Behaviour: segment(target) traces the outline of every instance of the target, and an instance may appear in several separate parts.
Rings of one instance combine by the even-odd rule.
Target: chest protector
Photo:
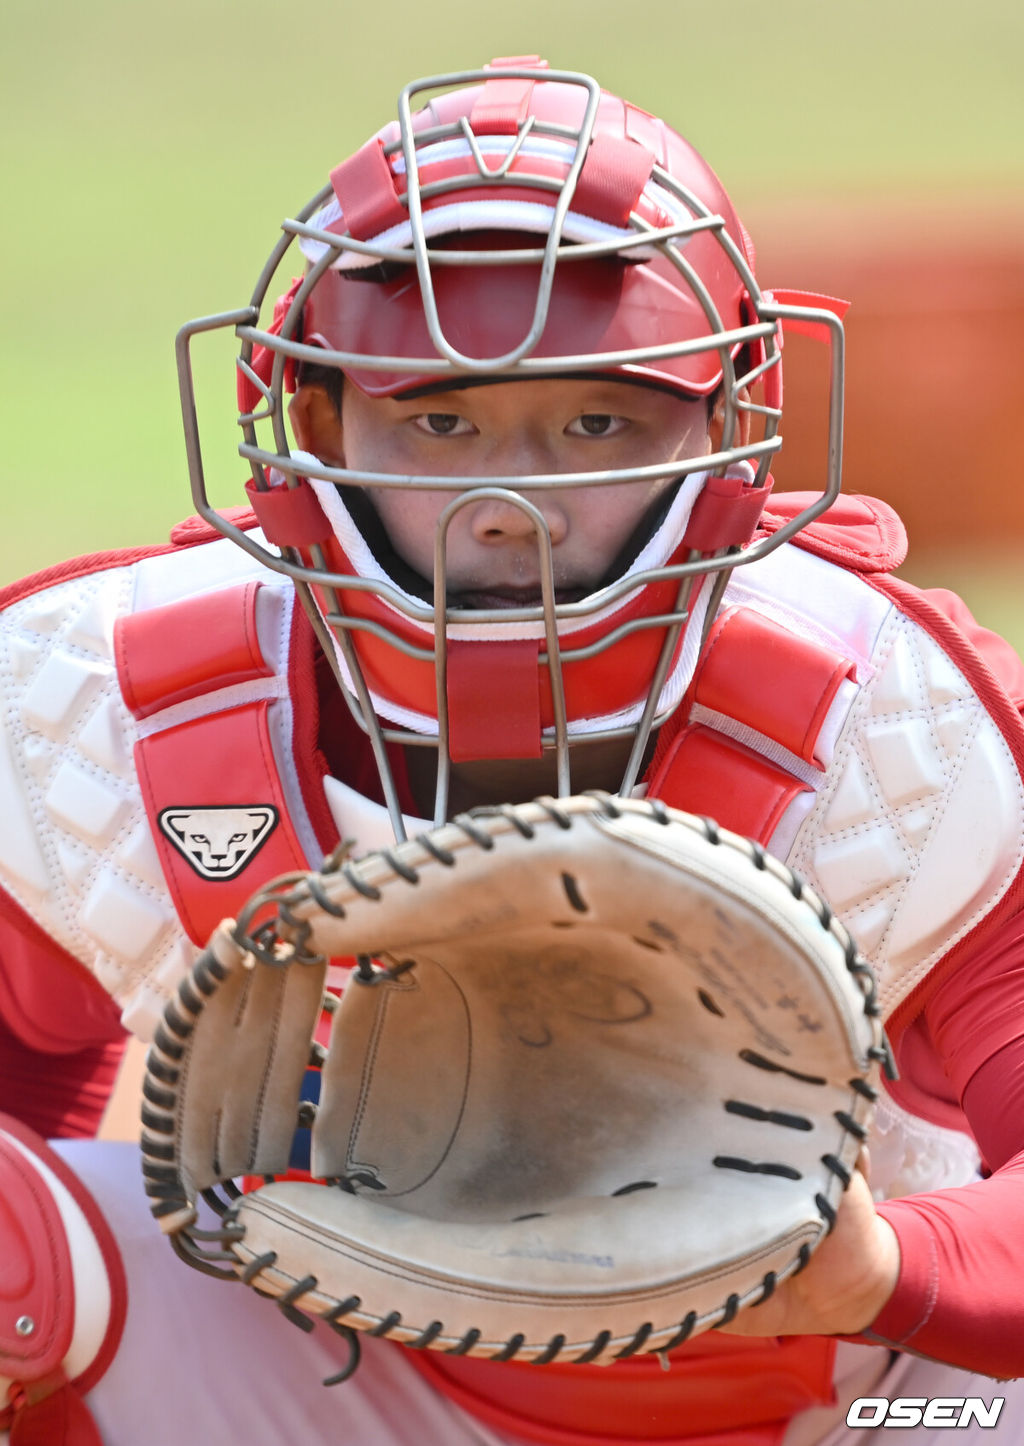
[[[208,934],[270,876],[317,865],[342,831],[365,849],[386,841],[380,810],[317,771],[304,696],[314,684],[298,674],[294,593],[229,542],[219,540],[60,581],[15,603],[3,613],[0,672],[7,695],[0,769],[0,884],[121,1004],[126,1024],[145,1037]],[[912,1015],[914,991],[933,970],[953,967],[981,934],[1008,914],[1024,857],[1024,731],[1019,716],[966,640],[919,596],[884,575],[899,545],[898,522],[884,505],[845,497],[820,524],[752,566],[736,569],[677,723],[665,726],[647,781],[649,793],[757,839],[807,879],[842,917],[876,970],[889,1029]],[[973,1146],[958,1131],[896,1144],[885,1104],[878,1125],[892,1178],[872,1177],[894,1194],[959,1182],[978,1165]],[[905,1171],[912,1150],[918,1173]]]

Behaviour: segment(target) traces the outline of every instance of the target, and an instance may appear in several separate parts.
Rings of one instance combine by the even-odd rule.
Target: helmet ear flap
[[[257,380],[247,374],[240,365],[237,372],[236,389],[239,412],[243,414],[253,414],[262,400],[269,400],[267,395],[273,368],[275,353],[272,349],[263,345],[255,345],[248,365]],[[304,277],[301,275],[292,279],[289,289],[277,298],[268,330],[270,335],[279,336],[285,320]],[[294,358],[287,357],[284,366],[284,387],[289,394],[296,390],[296,367]],[[294,340],[301,341],[301,317]]]
[[[783,345],[783,329],[780,322],[776,328],[776,343],[778,354],[774,364],[768,367],[764,373],[764,403],[768,408],[781,411],[783,403],[783,374],[781,353]],[[763,341],[759,343],[761,360],[765,359],[766,348]]]
[[[784,340],[781,322],[776,322],[774,339],[776,348],[775,359],[769,363],[769,356],[766,338],[762,337],[745,345],[738,355],[735,366],[737,378],[749,377],[761,380],[763,387],[763,400],[766,407],[773,410],[781,410],[783,397],[783,378],[781,354]],[[739,304],[743,325],[755,325],[765,319],[759,314],[755,303],[748,292]],[[744,239],[752,264],[753,244],[744,230]],[[764,292],[764,300],[773,300],[772,293]]]
[[[807,317],[796,314],[782,316],[776,323],[776,340],[780,353],[783,345],[785,330],[789,329],[826,345],[831,350],[834,343],[834,324],[825,319],[818,319],[810,313],[828,313],[841,323],[850,305],[848,301],[828,295],[801,291],[775,289],[764,293],[764,300],[779,307],[800,308],[809,313]],[[765,395],[768,405],[782,407],[782,383],[781,362],[777,362],[766,374]]]

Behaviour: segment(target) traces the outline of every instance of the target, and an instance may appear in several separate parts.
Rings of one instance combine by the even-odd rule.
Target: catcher
[[[196,515],[163,546],[79,559],[8,589],[3,597],[0,1038],[3,1083],[1,1259],[17,1261],[3,1298],[2,1376],[12,1441],[177,1443],[180,1439],[370,1443],[663,1442],[795,1446],[846,1441],[856,1401],[1000,1398],[1006,1440],[1024,1434],[1022,1307],[1024,1011],[1020,1010],[1024,841],[1024,667],[948,593],[920,593],[891,575],[905,554],[903,527],[884,502],[839,494],[842,412],[842,303],[760,288],[751,241],[711,168],[664,122],[530,56],[408,86],[394,121],[332,172],[329,183],[285,228],[250,305],[184,329],[178,351]],[[307,1334],[266,1303],[183,1268],[151,1222],[134,1149],[91,1143],[128,1031],[166,1042],[199,950],[269,880],[318,868],[325,855],[365,894],[381,858],[397,873],[449,849],[448,819],[471,838],[541,795],[553,826],[591,790],[649,818],[707,817],[705,840],[741,839],[749,864],[813,899],[818,924],[840,918],[872,966],[898,1074],[879,1093],[860,1160],[831,1168],[839,1182],[815,1251],[758,1298],[724,1306],[694,1338],[620,1350],[612,1363],[490,1357],[369,1338],[352,1380],[326,1391],[319,1378],[345,1373],[350,1343],[320,1323]],[[248,505],[220,515],[207,504],[188,362],[195,338],[217,324],[237,330],[241,452],[249,464]],[[816,335],[831,358],[829,447],[821,496],[771,496],[770,465],[782,442],[781,337],[788,326]],[[517,1038],[539,1047],[550,1025],[528,984]],[[635,1126],[656,1139],[687,1106],[671,1097]],[[565,917],[586,911],[586,888],[562,867]],[[345,1001],[350,960],[330,963],[326,986]],[[593,1139],[612,1103],[593,1094]],[[544,1121],[558,1156],[558,1097]],[[474,929],[493,930],[482,890]]]

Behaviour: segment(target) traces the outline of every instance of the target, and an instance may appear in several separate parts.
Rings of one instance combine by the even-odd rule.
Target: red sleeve
[[[982,1154],[989,1177],[970,1185],[886,1202],[878,1207],[899,1237],[902,1260],[898,1289],[865,1336],[982,1374],[1007,1378],[1024,1376],[1024,1332],[1021,1328],[1024,1292],[1024,920],[1018,914],[940,986],[925,995],[922,1012],[912,1028],[917,1057],[928,1047],[932,1078],[906,1079],[910,1095],[935,1094],[936,1071],[940,1071],[944,1095],[958,1103]],[[1018,710],[1024,713],[1024,664],[1006,641],[978,624],[960,598],[942,589],[926,594],[971,642]],[[948,1107],[938,1101],[931,1117],[942,1120]],[[908,1050],[904,1061],[913,1068],[915,1052]]]
[[[116,1004],[82,963],[70,954],[6,893],[0,888],[0,1017],[21,1040],[44,1053],[74,1052],[86,1046],[101,1045],[124,1036]]]
[[[33,1129],[45,1139],[93,1137],[97,1131],[116,1082],[124,1047],[124,1038],[66,1053],[52,1054],[33,1048],[20,1039],[0,1018],[0,1109]]]
[[[1024,1293],[1024,921],[1017,917],[965,968],[952,975],[926,1002],[922,1020],[992,1176],[975,1184],[886,1202],[878,1207],[899,1237],[902,1261],[897,1290],[866,1336],[983,1374],[1014,1378],[1024,1374],[1024,1333],[1021,1329],[1021,1303]]]
[[[72,958],[0,889],[0,1108],[48,1138],[90,1136],[95,1133],[115,1082],[126,1038],[115,1005],[79,962]]]

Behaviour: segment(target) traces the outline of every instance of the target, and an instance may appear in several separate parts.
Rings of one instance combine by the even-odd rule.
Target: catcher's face
[[[344,389],[340,416],[324,392],[316,386],[300,387],[290,413],[299,444],[328,464],[390,474],[493,478],[505,487],[531,475],[594,472],[666,462],[666,476],[654,480],[530,491],[526,494],[542,514],[551,538],[558,601],[572,601],[596,589],[636,528],[673,479],[672,462],[707,454],[713,446],[706,401],[608,379],[557,378],[474,386],[412,398],[369,398],[349,384]],[[458,511],[448,531],[447,558],[450,600],[465,608],[519,607],[540,602],[540,565],[537,535],[529,516],[510,501],[483,497]],[[394,549],[424,579],[432,577],[436,521],[456,491],[377,488],[371,497]]]

